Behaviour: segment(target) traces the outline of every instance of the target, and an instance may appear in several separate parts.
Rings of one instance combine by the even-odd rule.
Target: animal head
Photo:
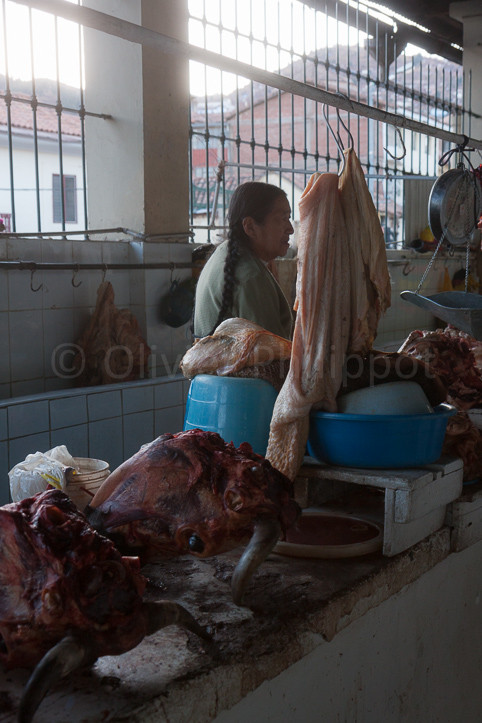
[[[249,444],[243,443],[237,448],[231,443],[227,444],[217,433],[198,430],[190,430],[176,434],[165,434],[143,447],[109,476],[86,509],[86,515],[95,528],[110,537],[123,552],[135,553],[145,562],[164,557],[189,553],[199,557],[209,557],[234,548],[250,540],[257,524],[261,521],[271,546],[262,559],[272,549],[282,530],[292,525],[300,511],[292,496],[292,483],[263,457],[254,453]]]

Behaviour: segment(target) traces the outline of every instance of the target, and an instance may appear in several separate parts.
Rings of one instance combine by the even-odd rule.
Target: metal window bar
[[[409,56],[405,49],[399,54],[395,44],[392,64],[384,61],[390,54],[389,34],[378,20],[370,20],[370,31],[374,31],[373,54],[366,42],[364,56],[359,41],[354,48],[341,42],[341,25],[354,24],[358,41],[362,33],[369,34],[369,14],[360,10],[364,3],[358,2],[354,11],[343,3],[334,2],[335,27],[337,40],[334,50],[329,47],[328,22],[325,23],[325,61],[321,60],[317,32],[314,51],[307,52],[306,43],[307,29],[312,19],[316,31],[320,15],[328,16],[321,3],[317,3],[318,11],[303,5],[302,18],[302,49],[295,48],[294,35],[296,26],[294,0],[289,4],[291,39],[285,48],[270,42],[266,33],[267,0],[261,5],[265,21],[254,28],[252,1],[249,6],[251,28],[249,33],[237,32],[236,43],[240,38],[249,43],[252,64],[254,43],[262,41],[264,48],[264,66],[266,70],[269,48],[278,52],[278,73],[307,84],[320,82],[318,67],[323,62],[325,66],[325,87],[347,95],[360,102],[417,119],[422,124],[438,125],[452,132],[459,132],[461,117],[463,122],[471,117],[469,93],[469,107],[464,109],[459,86],[466,87],[461,68],[449,63],[440,68],[418,58]],[[283,91],[277,90],[279,128],[277,134],[269,128],[276,119],[269,87],[265,86],[262,99],[257,91],[256,82],[252,79],[248,82],[250,101],[249,135],[244,129],[239,114],[246,114],[246,109],[239,108],[239,82],[236,90],[238,107],[236,137],[239,158],[228,161],[225,178],[229,178],[229,165],[237,168],[237,182],[242,180],[240,169],[252,170],[251,177],[267,179],[270,171],[277,171],[279,179],[290,177],[292,207],[296,214],[295,193],[296,177],[304,173],[303,186],[314,170],[333,170],[333,160],[338,167],[339,159],[327,132],[319,134],[319,103],[302,96],[300,108],[295,92],[290,95],[291,112],[289,141],[283,130]],[[345,121],[350,131],[355,134],[357,152],[366,170],[367,180],[384,227],[386,238],[395,239],[389,245],[400,246],[403,238],[403,182],[407,177],[436,178],[439,174],[437,163],[443,148],[443,142],[424,137],[416,131],[408,131],[409,142],[408,153],[417,152],[419,160],[390,158],[384,151],[392,142],[392,155],[397,156],[401,146],[393,128],[377,119],[365,119],[348,111]],[[201,139],[229,144],[231,139],[229,123],[222,121],[220,130],[214,126],[213,116],[207,116],[205,128],[191,129]],[[208,17],[205,2],[202,11],[202,25],[222,34],[224,29],[222,7],[214,18]],[[264,102],[264,139],[256,133],[257,105]],[[221,95],[221,112],[229,101],[229,96]],[[270,162],[273,150],[278,153],[278,166]],[[310,146],[308,129],[314,118],[314,129]],[[283,49],[289,56],[289,62],[282,66]],[[278,34],[280,38],[280,0],[277,14]],[[366,130],[366,145],[362,146],[362,135]],[[243,148],[250,150],[249,163]],[[447,75],[450,79],[448,94],[446,87]],[[339,119],[335,118],[336,125],[340,133]],[[271,22],[277,17],[271,12]],[[454,77],[456,90],[452,92]],[[193,229],[198,228],[193,218]]]
[[[27,203],[22,199],[22,207],[28,206],[36,218],[36,230],[40,232],[51,224],[50,211],[53,205],[42,200],[46,193],[53,196],[53,187],[41,187],[42,165],[39,141],[46,136],[39,127],[39,109],[45,109],[56,114],[56,132],[50,132],[51,139],[57,143],[57,150],[56,154],[59,174],[63,188],[65,172],[70,175],[68,170],[64,170],[64,135],[66,131],[64,120],[66,116],[79,118],[79,140],[81,148],[81,177],[78,181],[76,195],[80,200],[84,228],[87,229],[87,189],[85,147],[85,117],[90,116],[105,120],[111,118],[111,115],[86,110],[84,105],[82,49],[82,39],[81,26],[78,27],[79,66],[80,70],[78,108],[64,102],[60,71],[61,59],[59,48],[59,37],[58,16],[53,17],[53,38],[45,39],[45,42],[51,42],[55,56],[56,79],[52,81],[56,96],[55,101],[40,100],[37,84],[36,63],[34,48],[34,29],[35,23],[31,7],[27,7],[28,18],[27,22],[30,63],[30,92],[25,95],[23,88],[27,81],[18,89],[13,85],[9,69],[9,53],[8,38],[9,32],[8,5],[14,5],[7,0],[2,0],[2,36],[4,52],[5,80],[5,90],[0,92],[0,104],[3,100],[6,111],[7,123],[10,209],[0,208],[0,213],[10,213],[12,231],[17,231],[22,224],[19,220],[17,210],[18,193],[23,192],[29,196]],[[19,188],[17,180],[16,151],[15,135],[19,124],[16,119],[17,112],[24,105],[30,106],[33,156],[33,175],[31,187]],[[61,195],[61,215],[60,226],[64,232],[66,227],[64,194]]]
[[[348,112],[348,125],[351,112],[357,117],[360,128],[357,139],[360,157],[370,177],[376,178],[374,199],[379,208],[383,187],[392,181],[392,167],[380,153],[382,125],[386,123],[409,129],[411,136],[417,135],[419,155],[421,154],[421,134],[453,141],[453,136],[460,133],[459,127],[465,128],[466,116],[470,116],[470,107],[464,111],[462,100],[456,92],[451,107],[455,122],[448,125],[456,130],[444,133],[437,118],[429,116],[422,122],[394,116],[392,103],[386,110],[380,106],[381,91],[388,85],[388,97],[393,99],[393,90],[388,75],[390,64],[381,63],[383,52],[388,57],[390,26],[381,26],[378,19],[369,16],[366,5],[361,1],[354,3],[356,10],[346,8],[346,4],[326,0],[323,11],[319,2],[309,11],[316,24],[322,18],[335,17],[336,36],[340,32],[342,23],[338,8],[344,6],[350,24],[360,33],[359,17],[363,15],[365,26],[375,43],[375,59],[367,42],[364,54],[359,53],[360,57],[366,57],[365,67],[357,73],[357,95],[365,82],[367,94],[361,93],[362,102],[342,98],[333,93],[333,89],[343,88],[344,97],[349,90],[350,63],[342,57],[343,46],[339,38],[334,54],[328,50],[328,36],[333,36],[325,22],[326,44],[326,92],[323,87],[315,88],[311,79],[308,84],[298,80],[294,65],[306,55],[306,70],[316,65],[317,48],[308,55],[281,41],[281,18],[288,8],[292,15],[298,2],[291,0],[270,0],[270,7],[278,6],[278,40],[268,44],[271,51],[278,54],[279,73],[261,70],[259,65],[248,64],[243,61],[221,56],[203,48],[187,44],[119,19],[114,29],[110,21],[110,17],[98,11],[58,0],[15,0],[20,4],[46,9],[55,14],[138,43],[156,45],[167,52],[180,53],[196,61],[220,69],[222,78],[225,71],[236,75],[236,102],[238,114],[231,126],[236,126],[235,145],[239,165],[246,160],[245,149],[257,163],[261,145],[266,158],[266,148],[252,136],[254,148],[239,120],[239,114],[246,110],[253,115],[253,101],[250,108],[242,108],[239,99],[246,96],[239,78],[247,78],[254,97],[259,83],[264,88],[269,85],[268,104],[272,97],[272,88],[276,88],[282,111],[279,116],[281,143],[278,149],[280,178],[291,179],[293,192],[295,175],[298,171],[298,163],[304,152],[294,144],[289,145],[282,127],[285,114],[284,98],[288,95],[293,109],[299,109],[299,99],[307,98],[316,105],[323,101]],[[230,119],[226,117],[219,132],[219,121],[208,112],[203,129],[200,125],[196,131],[204,139],[207,154],[210,145],[224,137],[229,153],[229,136],[226,131]],[[316,169],[321,156],[320,170],[330,170],[330,160],[338,158],[337,152],[331,155],[330,140],[326,132],[324,147],[317,146],[308,153],[305,173]],[[247,44],[252,53],[255,44],[261,42],[253,16],[253,2],[250,6],[251,26],[248,31],[239,30],[235,33],[236,57],[245,57],[238,51],[242,43]],[[223,21],[223,13],[233,3],[219,3],[217,16],[208,19],[206,12],[207,4],[203,2],[200,16],[205,27],[222,33],[227,25]],[[433,88],[423,89],[421,84],[404,89],[412,99],[412,119],[419,113],[421,119],[424,96],[430,98],[433,94]],[[372,152],[364,158],[361,140],[366,132],[369,141],[372,135]],[[209,161],[206,166],[206,186],[208,191],[211,184]],[[229,95],[222,92],[220,101],[222,110]],[[344,50],[349,61],[351,50],[348,39]],[[256,8],[263,7],[266,14],[266,0],[256,2]],[[214,119],[218,123],[217,134],[212,133]],[[291,117],[292,128],[297,128],[293,111]],[[239,20],[240,2],[234,1]],[[417,171],[422,174],[422,165],[420,156]],[[385,184],[377,180],[385,174]],[[368,95],[377,101],[370,105]],[[241,180],[238,166],[238,172],[233,178]],[[242,9],[245,14],[246,3],[242,3]],[[312,120],[305,115],[304,123]],[[381,66],[385,72],[382,78],[380,71]],[[400,93],[395,87],[395,97]],[[216,5],[209,3],[209,10]],[[370,142],[366,150],[370,152]]]

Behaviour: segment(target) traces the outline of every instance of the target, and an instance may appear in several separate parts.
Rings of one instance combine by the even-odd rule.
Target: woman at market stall
[[[218,246],[201,272],[196,289],[194,321],[194,335],[199,338],[211,334],[222,321],[231,317],[240,317],[256,323],[273,333],[286,338],[291,338],[293,326],[293,316],[290,306],[268,265],[276,258],[287,254],[289,247],[289,237],[294,231],[291,221],[291,209],[285,192],[277,186],[261,182],[250,181],[240,184],[233,193],[228,212],[229,227],[227,240]]]

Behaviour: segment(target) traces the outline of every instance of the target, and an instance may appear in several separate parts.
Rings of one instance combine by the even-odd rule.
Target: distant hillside
[[[45,78],[40,78],[35,80],[35,90],[38,101],[55,104],[58,99],[58,90],[56,81]],[[60,84],[60,98],[63,106],[76,109],[80,108],[80,89],[64,84]],[[10,78],[10,89],[12,93],[20,93],[28,96],[32,96],[32,82],[29,80],[14,79]],[[6,89],[6,76],[0,74],[0,92],[4,93]]]

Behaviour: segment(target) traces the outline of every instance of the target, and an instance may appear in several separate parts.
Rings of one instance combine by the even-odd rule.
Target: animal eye
[[[197,535],[194,534],[189,537],[188,543],[189,549],[194,552],[203,552],[205,546],[203,540]]]

